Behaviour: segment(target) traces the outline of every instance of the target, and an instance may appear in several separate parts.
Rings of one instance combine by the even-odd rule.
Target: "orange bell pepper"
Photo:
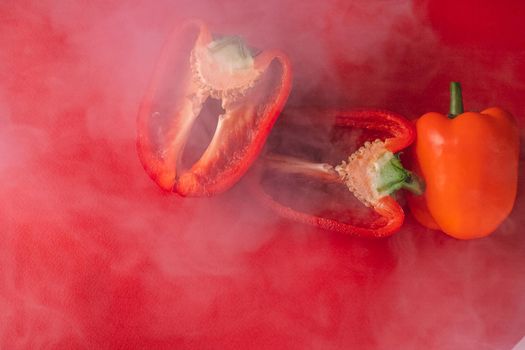
[[[414,216],[422,225],[435,229],[440,229],[447,234],[459,239],[469,239],[487,236],[494,231],[502,223],[512,210],[517,191],[519,152],[519,135],[517,125],[512,115],[500,108],[488,108],[480,113],[468,112],[463,113],[460,85],[454,81],[451,85],[451,113],[447,116],[437,113],[427,113],[416,121],[417,137],[413,154],[416,170],[426,183],[425,193],[421,196],[410,196],[409,205]]]

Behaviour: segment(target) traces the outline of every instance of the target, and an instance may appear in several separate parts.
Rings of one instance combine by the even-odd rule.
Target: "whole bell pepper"
[[[164,47],[149,87],[141,105],[138,117],[137,149],[140,159],[146,171],[161,188],[185,196],[209,196],[224,191],[237,182],[258,156],[270,131],[286,101],[291,89],[291,72],[290,63],[286,55],[279,51],[264,51],[254,55],[239,37],[214,37],[202,21],[187,21],[176,28]],[[204,137],[197,133],[199,139],[189,140],[193,135],[192,131],[199,118],[207,119],[201,115],[214,113],[212,132]],[[193,162],[184,161],[185,151],[194,155]]]
[[[451,87],[451,110],[448,116],[437,113],[427,113],[416,121],[417,138],[414,151],[414,158],[416,170],[425,181],[426,189],[423,196],[410,196],[409,203],[413,215],[422,225],[434,229],[439,229],[449,235],[459,239],[470,239],[486,236],[493,232],[511,212],[516,197],[518,178],[519,144],[519,135],[516,121],[509,113],[500,108],[488,108],[480,113],[464,112],[459,83],[452,82]]]
[[[404,211],[393,196],[394,192],[402,188],[421,193],[418,181],[402,165],[396,153],[409,146],[415,138],[415,131],[412,123],[400,115],[385,110],[323,110],[304,109],[286,111],[281,122],[296,120],[302,127],[292,122],[287,131],[276,129],[272,137],[281,133],[280,140],[276,141],[271,138],[269,148],[258,164],[259,175],[252,186],[256,197],[280,216],[299,222],[331,231],[359,237],[376,238],[388,236],[398,231],[404,220]],[[316,194],[313,187],[320,187]]]

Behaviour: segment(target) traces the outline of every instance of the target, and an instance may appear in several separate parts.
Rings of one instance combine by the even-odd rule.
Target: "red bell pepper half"
[[[287,56],[278,51],[264,51],[254,55],[239,37],[226,37],[214,38],[205,24],[199,21],[187,21],[174,30],[164,47],[139,111],[137,145],[139,157],[146,171],[161,188],[185,196],[209,196],[226,190],[236,183],[256,159],[263,147],[269,133],[288,97],[291,87],[291,68]],[[205,140],[190,140],[194,126],[206,108],[214,100],[216,127]],[[189,165],[184,163],[185,152],[195,153],[196,148],[199,152]]]
[[[397,153],[411,144],[415,137],[415,130],[412,123],[398,114],[381,110],[348,110],[344,111],[296,110],[285,114],[280,121],[293,120],[287,124],[280,125],[274,131],[277,136],[270,138],[267,152],[257,168],[258,175],[252,188],[259,199],[266,205],[282,216],[300,222],[336,232],[363,237],[384,237],[392,234],[400,228],[404,220],[404,212],[392,195],[399,189],[404,188],[416,193],[421,193],[421,184],[410,172],[403,168]]]

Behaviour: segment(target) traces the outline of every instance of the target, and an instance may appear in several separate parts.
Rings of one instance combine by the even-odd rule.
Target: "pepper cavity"
[[[421,183],[402,166],[399,154],[413,142],[415,135],[414,125],[401,115],[386,110],[368,109],[348,109],[292,108],[287,110],[269,143],[266,154],[260,164],[259,177],[252,187],[255,197],[280,216],[308,225],[348,235],[370,238],[386,237],[398,231],[404,220],[404,212],[393,193],[403,187],[416,192],[421,192]]]

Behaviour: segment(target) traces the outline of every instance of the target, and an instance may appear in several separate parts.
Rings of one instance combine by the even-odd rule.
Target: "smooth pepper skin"
[[[484,237],[494,232],[510,213],[516,197],[518,178],[519,146],[519,131],[512,115],[500,108],[492,107],[479,113],[465,112],[452,119],[440,113],[427,113],[417,120],[416,125],[417,135],[414,152],[416,167],[426,184],[426,190],[423,196],[409,198],[409,204],[414,217],[424,226],[434,229],[439,229],[451,236],[460,239],[470,239]]]

